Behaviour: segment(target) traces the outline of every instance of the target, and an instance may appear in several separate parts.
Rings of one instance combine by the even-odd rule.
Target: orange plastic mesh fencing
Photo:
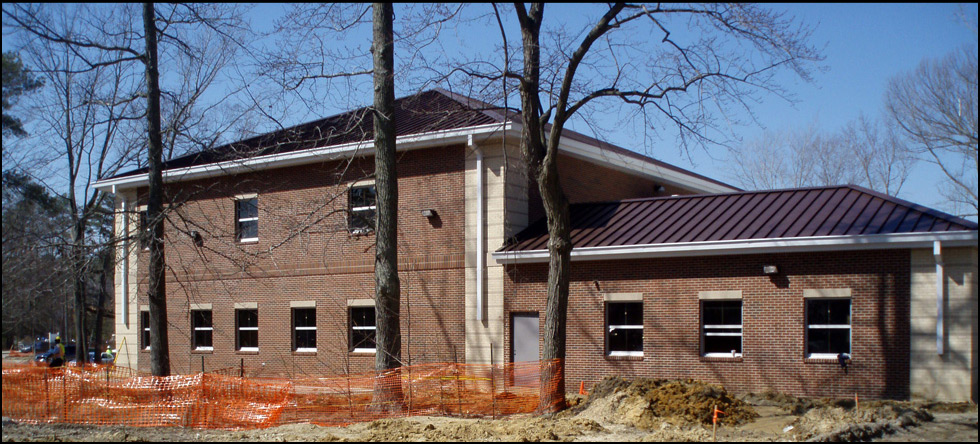
[[[555,405],[540,406],[541,393],[554,394],[559,389],[554,382],[542,389],[540,380],[555,381],[563,363],[555,361],[492,365],[454,364],[428,364],[404,367],[383,373],[316,378],[280,379],[238,377],[249,372],[244,367],[185,376],[156,377],[137,374],[125,368],[110,366],[67,367],[56,369],[34,366],[3,368],[2,389],[2,415],[19,421],[36,423],[49,422],[102,425],[149,426],[176,426],[218,429],[262,428],[289,423],[309,423],[332,426],[379,419],[422,415],[468,417],[500,417],[549,409]],[[548,399],[563,399],[560,395]]]

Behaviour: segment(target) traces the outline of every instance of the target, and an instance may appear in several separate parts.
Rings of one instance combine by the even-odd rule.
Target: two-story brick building
[[[573,275],[569,312],[567,373],[571,387],[614,373],[630,376],[695,377],[745,391],[772,389],[813,396],[859,393],[869,397],[976,399],[977,224],[853,186],[749,192],[567,130],[559,161],[562,184],[573,205]],[[373,166],[370,121],[362,109],[168,161],[164,173],[169,206],[166,234],[168,313],[173,369],[181,373],[244,365],[270,375],[327,374],[368,371],[373,367]],[[402,283],[402,356],[406,363],[442,362],[497,363],[537,358],[545,295],[547,235],[541,222],[540,197],[525,173],[519,153],[520,123],[516,115],[440,89],[397,100],[399,269]],[[142,169],[97,182],[117,195],[116,232],[121,241],[116,272],[116,337],[121,365],[148,368],[145,280],[147,257],[138,240],[147,175]],[[848,356],[846,372],[837,360]]]

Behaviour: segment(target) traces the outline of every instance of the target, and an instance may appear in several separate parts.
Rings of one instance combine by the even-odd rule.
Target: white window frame
[[[715,302],[742,302],[742,299],[700,299],[701,319],[701,330],[700,334],[701,340],[701,350],[704,350],[705,337],[709,336],[722,337],[730,337],[739,336],[741,347],[744,351],[744,315],[744,303],[740,307],[740,318],[742,318],[742,323],[737,325],[733,324],[704,324],[704,304]],[[708,358],[739,358],[743,356],[742,352],[734,353],[714,352],[716,353],[702,353],[701,356]],[[707,329],[738,329],[739,333],[723,333],[721,332],[709,333]]]
[[[644,357],[644,351],[614,351],[610,349],[609,338],[610,334],[615,330],[643,330],[643,324],[638,324],[612,325],[608,324],[609,320],[609,304],[638,303],[641,308],[641,320],[643,317],[643,300],[620,300],[622,301],[606,300],[604,309],[606,310],[604,323],[606,327],[605,339],[607,352],[605,356],[614,357]]]
[[[825,297],[820,299],[814,298],[809,298],[805,299],[805,330],[804,347],[808,349],[809,343],[809,333],[810,329],[842,330],[844,329],[848,330],[848,353],[844,354],[846,358],[850,359],[853,351],[853,330],[851,324],[809,324],[809,320],[810,314],[808,309],[810,300],[848,300],[849,313],[848,318],[853,322],[853,299],[849,297]],[[831,353],[809,353],[809,350],[805,350],[807,359],[819,359],[836,360],[839,354]]]
[[[376,331],[377,329],[376,320],[374,326],[356,326],[352,325],[353,319],[350,313],[353,308],[371,308],[376,310],[376,306],[374,304],[372,299],[370,304],[366,303],[362,303],[348,302],[348,325],[350,329],[349,332],[350,339],[353,338],[352,332],[356,330],[359,331],[375,331],[375,342],[377,339]],[[367,353],[376,354],[376,348],[351,348],[350,353]]]
[[[299,353],[315,353],[319,350],[315,347],[299,347],[295,344],[296,338],[296,332],[301,331],[317,331],[317,326],[315,325],[311,327],[307,326],[300,327],[296,325],[295,310],[307,309],[314,310],[314,316],[316,316],[316,310],[315,306],[293,306],[291,309],[292,324],[293,351]],[[319,345],[319,341],[317,341],[317,346]],[[314,337],[317,335],[314,332]]]
[[[362,227],[354,228],[350,226],[354,218],[354,214],[360,212],[373,211],[377,212],[377,202],[375,199],[375,205],[354,207],[350,206],[351,217],[351,221],[348,222],[348,227],[351,234],[367,234],[375,231],[369,227],[366,228]],[[377,189],[374,181],[360,181],[351,185],[348,191],[348,200],[351,201],[352,194],[355,189],[375,187],[375,192],[377,195]]]
[[[254,310],[256,313],[256,323],[257,321],[257,308],[235,308],[235,317],[237,331],[239,334],[244,331],[253,331],[258,332],[259,329],[258,326],[254,327],[241,327],[238,323],[238,311],[250,310],[248,311]],[[237,351],[246,352],[259,352],[259,346],[251,347],[241,347],[240,344],[240,336],[237,336],[236,339]]]
[[[234,201],[235,203],[235,233],[237,238],[240,232],[240,224],[243,222],[256,222],[256,237],[246,238],[238,238],[238,243],[254,243],[259,241],[258,232],[258,219],[257,207],[258,209],[257,195],[252,195],[244,195],[236,196]],[[256,203],[256,217],[239,218],[239,202],[250,200],[254,199]]]
[[[146,332],[147,340],[142,349],[145,350],[150,350],[149,335],[150,335],[149,316],[149,310],[140,310],[140,321],[142,324],[143,313],[146,313],[146,322],[142,329],[143,332]],[[142,334],[140,339],[142,340]]]
[[[199,351],[214,351],[213,345],[214,337],[213,330],[214,332],[213,323],[213,311],[206,309],[200,309],[198,310],[193,310],[191,315],[192,319],[192,343],[194,342],[194,338],[197,331],[211,331],[211,338],[212,346],[195,346],[192,350]],[[193,312],[197,311],[205,312],[210,312],[212,317],[211,316],[212,327],[198,327],[193,325],[193,319],[194,317]]]

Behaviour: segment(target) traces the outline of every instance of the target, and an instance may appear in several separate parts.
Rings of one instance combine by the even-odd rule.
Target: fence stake
[[[489,368],[490,372],[491,386],[492,413],[492,419],[496,420],[496,409],[495,388],[494,365],[494,361],[493,344],[491,343],[490,351],[490,355],[491,359]]]
[[[462,419],[461,400],[461,392],[460,385],[458,364],[457,357],[455,350],[454,351],[454,373],[456,381],[457,397],[458,410],[458,414]]]
[[[48,376],[49,370],[45,369],[44,373],[45,391],[45,404],[46,416],[49,420],[51,415],[50,410],[50,397],[48,380]]]

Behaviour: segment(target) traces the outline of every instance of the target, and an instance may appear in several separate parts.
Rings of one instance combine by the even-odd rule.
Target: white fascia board
[[[305,164],[329,160],[373,154],[374,144],[372,140],[363,141],[286,153],[261,156],[164,171],[163,178],[165,183],[171,183],[224,175]],[[467,142],[468,137],[478,135],[491,136],[503,130],[511,130],[512,124],[503,125],[499,123],[495,123],[459,129],[436,131],[419,134],[396,137],[396,150],[401,151]],[[148,174],[130,176],[93,182],[93,186],[102,191],[115,193],[119,189],[126,189],[148,184]]]
[[[833,236],[738,240],[700,242],[572,248],[571,261],[611,260],[668,257],[682,257],[804,252],[927,248],[932,248],[934,241],[941,241],[944,246],[955,247],[976,246],[978,241],[978,231],[959,231],[955,232]],[[548,250],[532,250],[515,252],[495,252],[491,255],[498,264],[533,263],[547,262],[549,258]]]
[[[656,179],[660,183],[666,185],[673,185],[703,193],[726,193],[740,191],[735,188],[725,186],[694,176],[635,158],[625,156],[615,152],[604,150],[594,145],[563,137],[559,144],[560,150],[573,156],[590,160],[623,171],[636,173]]]

